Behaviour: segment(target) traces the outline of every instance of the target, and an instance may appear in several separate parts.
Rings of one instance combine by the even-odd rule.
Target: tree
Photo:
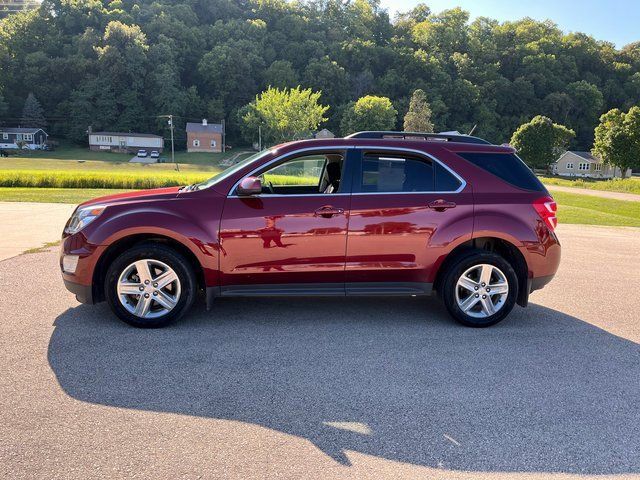
[[[595,131],[595,139],[592,153],[608,164],[620,169],[622,178],[625,178],[628,168],[640,168],[640,107],[634,106],[626,113],[618,109],[611,110],[600,117],[600,122]]]
[[[292,88],[299,85],[298,76],[290,61],[276,60],[265,70],[264,79],[264,83],[266,87],[287,88]]]
[[[21,125],[24,127],[33,127],[42,128],[47,125],[46,120],[45,120],[42,107],[32,92],[29,94],[25,102],[21,119]]]
[[[270,88],[256,96],[255,100],[243,108],[240,113],[245,138],[249,141],[254,141],[258,135],[258,127],[262,129],[262,137],[265,144],[270,145],[287,141],[309,137],[325,119],[324,115],[329,107],[319,104],[320,93],[314,92],[310,89],[302,89],[298,86],[294,89],[286,89]]]
[[[560,153],[567,148],[568,144],[575,135],[574,131],[562,125],[553,123],[548,117],[540,116],[536,116],[531,121],[520,126],[513,135],[510,142],[513,147],[517,149],[518,153],[529,166],[535,168],[545,168],[557,159]]]
[[[603,110],[604,102],[604,98],[597,86],[582,80],[567,85],[567,93],[572,102],[568,124],[576,131],[578,144],[586,146],[593,142],[593,128]]]
[[[4,97],[2,93],[2,89],[0,87],[0,117],[4,116],[7,112],[8,110],[8,106],[4,99]]]
[[[433,133],[434,129],[433,123],[431,121],[431,111],[425,92],[420,89],[416,89],[411,98],[408,111],[404,118],[404,130],[407,131]]]
[[[385,97],[369,96],[365,96],[349,104],[344,112],[341,123],[341,131],[345,135],[359,131],[372,130],[394,130],[396,123],[397,112],[389,98]]]

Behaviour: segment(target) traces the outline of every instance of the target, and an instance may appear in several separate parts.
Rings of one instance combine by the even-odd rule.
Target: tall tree
[[[21,119],[21,125],[25,127],[33,127],[42,128],[48,124],[45,119],[43,110],[41,105],[33,93],[29,93],[25,102]]]
[[[640,107],[634,106],[626,113],[618,109],[613,109],[601,116],[599,125],[595,128],[595,139],[592,153],[601,158],[608,164],[620,169],[623,179],[626,175],[626,171],[631,168],[640,168]]]
[[[292,89],[270,88],[256,96],[255,100],[243,108],[240,113],[245,138],[250,141],[257,140],[259,127],[262,132],[262,136],[266,145],[274,144],[297,139],[305,138],[311,135],[325,119],[324,115],[329,108],[319,103],[320,93],[315,93],[308,89],[303,89],[299,87]]]
[[[420,89],[416,89],[411,98],[408,111],[404,118],[404,130],[408,131],[432,133],[434,129],[433,123],[431,121],[431,115],[432,113],[425,92]]]
[[[344,112],[341,123],[341,130],[344,136],[358,131],[373,130],[394,130],[396,123],[397,112],[389,98],[385,97],[371,96],[365,96],[349,104]]]
[[[536,116],[531,121],[520,126],[513,135],[510,143],[518,152],[521,157],[530,167],[537,168],[545,168],[557,159],[562,152],[567,149],[569,142],[575,135],[574,131],[562,125],[553,123],[548,117],[540,116]]]
[[[8,109],[8,105],[5,101],[2,91],[1,87],[0,90],[0,125],[2,122],[2,116],[3,116],[7,113]]]

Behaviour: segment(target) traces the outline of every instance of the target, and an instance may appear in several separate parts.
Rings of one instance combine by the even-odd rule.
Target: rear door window
[[[536,176],[516,154],[504,153],[468,152],[470,153],[458,153],[459,156],[508,183],[519,188],[533,191],[546,192],[546,189]]]
[[[429,192],[434,191],[434,181],[435,177],[433,164],[430,160],[409,156],[383,153],[379,154],[367,153],[362,158],[362,164],[361,175],[356,180],[355,191],[359,192],[376,193],[405,192]]]

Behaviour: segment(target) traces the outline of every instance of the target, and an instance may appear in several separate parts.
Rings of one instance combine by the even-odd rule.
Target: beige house
[[[552,166],[552,173],[556,175],[572,177],[577,177],[598,178],[603,179],[617,177],[621,177],[621,170],[617,167],[613,167],[604,163],[601,159],[593,156],[590,152],[578,151],[566,151]],[[627,177],[631,175],[631,169],[628,169],[626,173]]]
[[[204,118],[201,123],[186,123],[187,141],[187,152],[223,152],[223,142],[224,126],[221,124],[211,124]]]
[[[106,151],[126,153],[136,153],[139,149],[156,150],[162,153],[164,145],[163,137],[157,135],[140,133],[114,132],[89,132],[89,144],[90,150],[97,151]]]

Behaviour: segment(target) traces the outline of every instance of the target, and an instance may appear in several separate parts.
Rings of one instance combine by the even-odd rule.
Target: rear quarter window
[[[459,156],[508,183],[519,188],[533,191],[546,192],[546,188],[544,186],[535,175],[517,155],[508,153],[485,153],[473,152],[471,153],[458,153]]]

